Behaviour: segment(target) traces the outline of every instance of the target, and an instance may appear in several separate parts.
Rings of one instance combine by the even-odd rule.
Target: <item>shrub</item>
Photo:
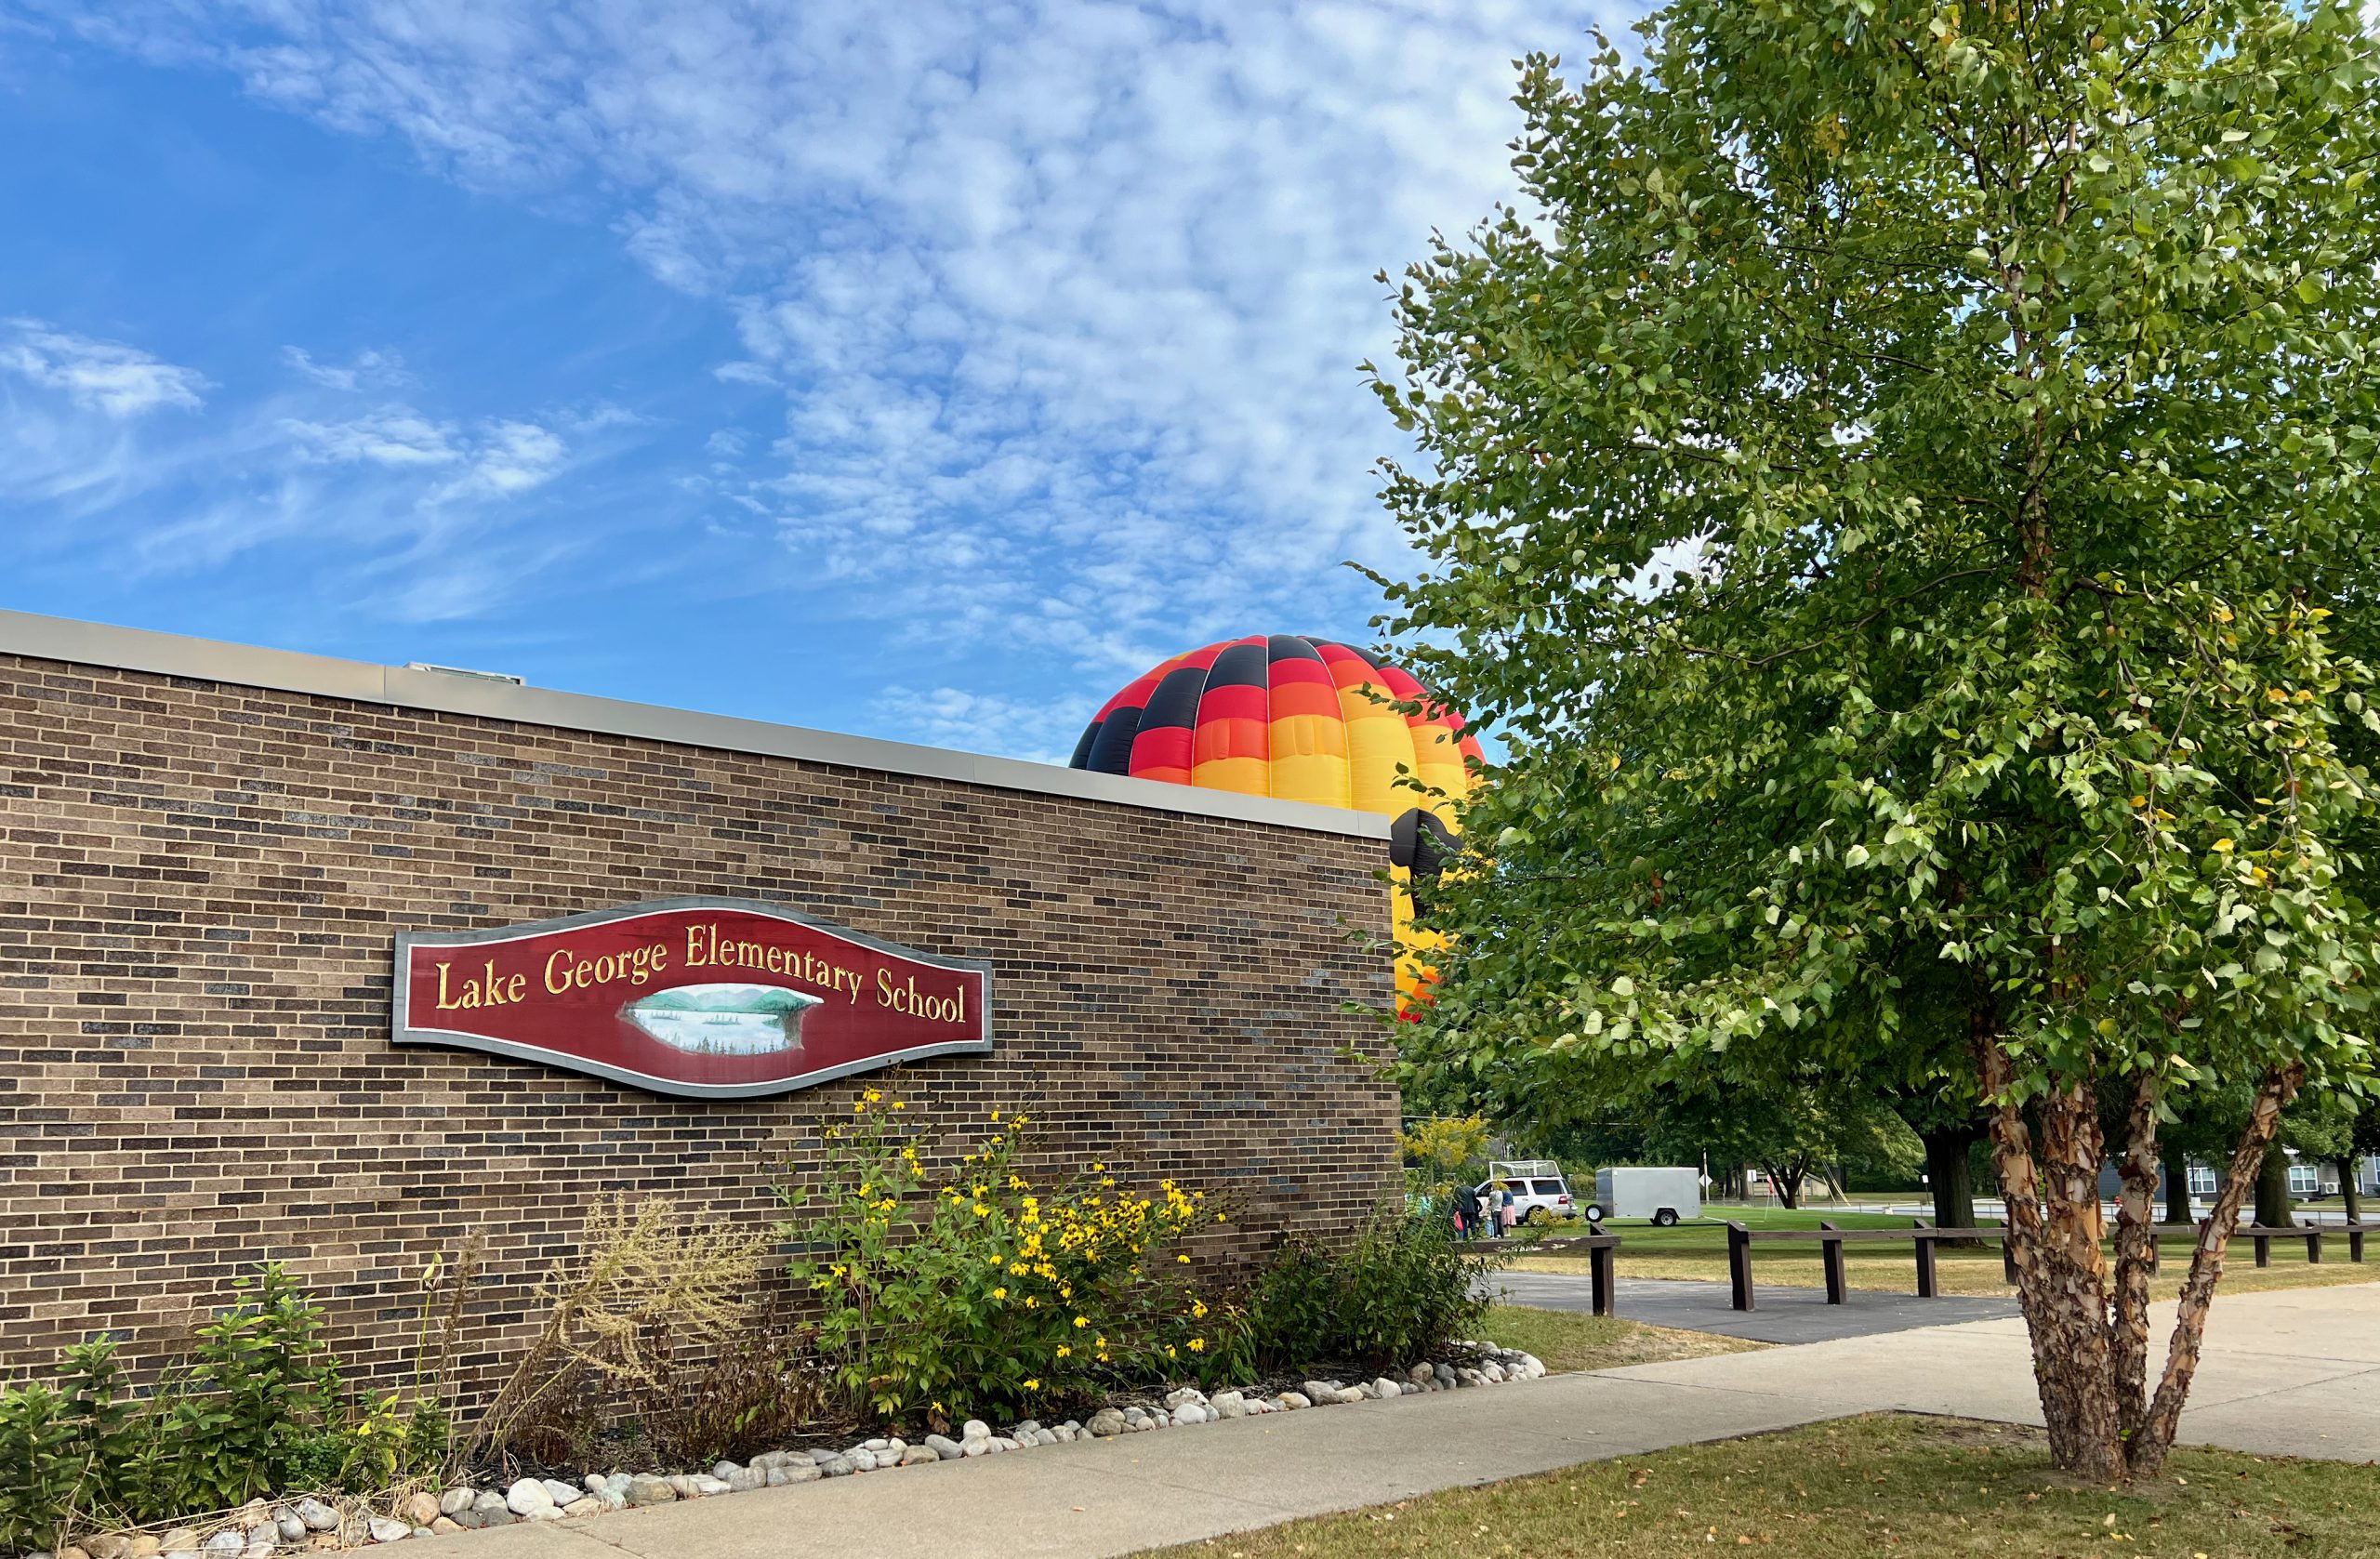
[[[988,1133],[969,1152],[937,1169],[933,1130],[902,1101],[869,1089],[854,1104],[852,1121],[824,1128],[826,1191],[779,1190],[790,1213],[784,1232],[815,1252],[788,1269],[821,1300],[818,1345],[836,1380],[857,1409],[894,1420],[950,1421],[972,1413],[1012,1413],[1086,1391],[1097,1379],[1210,1373],[1218,1355],[1211,1308],[1190,1288],[1192,1257],[1179,1246],[1194,1229],[1224,1217],[1168,1180],[1151,1195],[1132,1195],[1103,1163],[1066,1183],[1038,1188],[1021,1172],[1027,1116],[992,1115]]]
[[[790,1328],[778,1306],[757,1308],[739,1333],[705,1356],[691,1358],[673,1351],[654,1349],[650,1377],[631,1389],[628,1404],[647,1446],[667,1465],[707,1465],[722,1459],[746,1460],[756,1451],[782,1447],[827,1414],[829,1385],[808,1353],[809,1334]]]
[[[65,1350],[56,1388],[36,1382],[0,1391],[0,1549],[54,1549],[74,1529],[120,1523],[141,1523],[236,1505],[254,1495],[344,1488],[364,1492],[385,1488],[404,1475],[434,1468],[445,1437],[445,1413],[434,1399],[390,1393],[358,1406],[344,1395],[337,1359],[321,1339],[321,1308],[299,1282],[276,1263],[234,1281],[238,1301],[196,1327],[188,1354],[168,1364],[156,1389],[143,1399],[127,1391],[112,1339],[105,1335]]]
[[[1406,1365],[1436,1352],[1475,1328],[1488,1305],[1479,1282],[1503,1260],[1466,1254],[1442,1218],[1382,1209],[1368,1220],[1343,1252],[1306,1242],[1281,1251],[1250,1286],[1246,1301],[1252,1358],[1264,1368],[1295,1368],[1326,1360],[1355,1362],[1375,1369]]]
[[[86,1480],[87,1461],[65,1395],[44,1384],[34,1382],[0,1391],[0,1549],[18,1551],[54,1548]]]

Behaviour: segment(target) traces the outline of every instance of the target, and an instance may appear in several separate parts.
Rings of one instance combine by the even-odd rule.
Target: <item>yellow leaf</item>
[[[2223,838],[2215,841],[2212,848],[2215,852],[2228,854],[2231,852],[2235,846],[2235,841],[2229,838]]]

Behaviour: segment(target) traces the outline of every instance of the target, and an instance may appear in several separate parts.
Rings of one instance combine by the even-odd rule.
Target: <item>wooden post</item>
[[[1937,1297],[1937,1290],[1934,1240],[1925,1233],[1920,1232],[1914,1239],[1917,1289],[1917,1297],[1929,1299]],[[1930,1227],[1925,1220],[1918,1218],[1915,1222],[1917,1230],[1925,1231]]]
[[[1732,1309],[1740,1312],[1749,1312],[1754,1309],[1750,1232],[1743,1222],[1731,1221],[1728,1224],[1728,1248]]]
[[[1825,1277],[1827,1302],[1831,1305],[1844,1304],[1846,1300],[1846,1286],[1844,1262],[1843,1242],[1839,1239],[1822,1239],[1822,1261]],[[1835,1232],[1836,1226],[1828,1221],[1821,1221],[1819,1227],[1822,1234]]]
[[[2363,1249],[2364,1227],[2360,1219],[2350,1222],[2347,1225],[2348,1232],[2348,1246],[2351,1262],[2361,1263],[2364,1259]]]
[[[2322,1260],[2322,1250],[2321,1246],[2322,1235],[2320,1225],[2308,1224],[2306,1238],[2308,1264],[2320,1264]]]
[[[2254,1264],[2257,1268],[2268,1268],[2270,1258],[2270,1235],[2260,1228],[2251,1235]]]
[[[1614,1249],[1606,1245],[1597,1245],[1590,1249],[1591,1280],[1593,1314],[1599,1316],[1616,1316],[1616,1268]],[[1599,1224],[1590,1223],[1591,1233],[1600,1239],[1604,1234]]]

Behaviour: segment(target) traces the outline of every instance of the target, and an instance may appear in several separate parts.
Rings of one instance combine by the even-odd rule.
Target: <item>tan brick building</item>
[[[284,1260],[333,1302],[342,1348],[362,1374],[390,1380],[409,1362],[414,1288],[424,1262],[483,1230],[492,1253],[468,1340],[483,1366],[522,1322],[528,1286],[602,1192],[647,1188],[732,1219],[774,1216],[770,1186],[814,1161],[814,1127],[884,1072],[770,1099],[686,1100],[487,1053],[390,1044],[392,946],[399,931],[491,928],[687,894],[783,905],[929,954],[991,965],[995,1051],[930,1060],[897,1073],[899,1088],[959,1121],[1027,1106],[1043,1121],[1042,1158],[1053,1169],[1096,1156],[1231,1196],[1238,1247],[1345,1228],[1396,1185],[1395,1094],[1344,1051],[1380,1048],[1379,1029],[1342,1006],[1387,1002],[1389,963],[1351,938],[1387,931],[1383,818],[397,668],[0,612],[0,1368],[46,1367],[60,1345],[109,1329],[152,1355],[184,1313],[224,1301],[230,1277],[264,1257]]]

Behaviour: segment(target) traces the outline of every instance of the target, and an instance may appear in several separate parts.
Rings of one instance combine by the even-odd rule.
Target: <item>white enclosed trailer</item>
[[[1695,1168],[1606,1168],[1597,1171],[1595,1203],[1586,1212],[1591,1221],[1607,1218],[1646,1218],[1662,1226],[1673,1225],[1681,1219],[1700,1217],[1700,1171]]]

